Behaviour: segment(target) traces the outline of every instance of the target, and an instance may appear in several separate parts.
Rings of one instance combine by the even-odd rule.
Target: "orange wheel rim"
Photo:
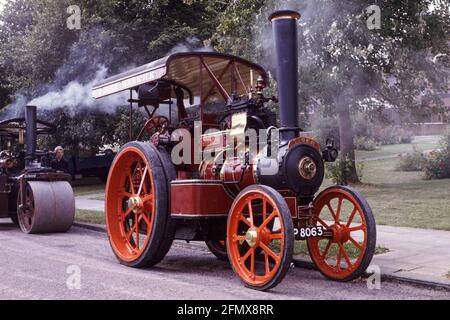
[[[353,273],[361,263],[367,248],[367,226],[362,207],[352,194],[344,190],[338,189],[333,189],[322,193],[314,203],[314,213],[313,224],[322,226],[325,231],[332,231],[333,238],[311,238],[307,240],[311,257],[319,269],[325,274],[330,277],[338,279],[344,279]]]
[[[250,191],[242,196],[233,207],[229,219],[227,235],[227,241],[230,260],[235,270],[244,281],[249,284],[255,286],[263,286],[272,279],[280,268],[283,257],[284,245],[284,229],[280,212],[271,198],[260,192]],[[269,227],[277,218],[279,221],[279,226],[275,227]],[[261,259],[258,259],[258,251],[261,252]]]
[[[146,248],[150,238],[154,222],[154,211],[155,205],[154,192],[154,188],[151,169],[145,155],[138,149],[134,147],[128,147],[121,151],[113,163],[106,188],[106,222],[108,232],[113,249],[120,258],[125,261],[133,261],[139,258]]]

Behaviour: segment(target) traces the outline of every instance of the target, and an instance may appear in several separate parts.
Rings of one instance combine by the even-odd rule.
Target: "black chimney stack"
[[[35,156],[36,147],[37,133],[37,110],[36,106],[26,106],[25,118],[26,126],[26,167],[30,166]]]
[[[276,57],[276,71],[278,92],[278,96],[280,112],[280,125],[288,130],[281,130],[281,140],[286,141],[290,140],[298,136],[298,131],[294,129],[298,127],[298,51],[297,28],[297,21],[300,17],[299,12],[288,10],[283,10],[272,13],[269,18],[272,23],[274,37]],[[286,128],[292,128],[291,130]]]

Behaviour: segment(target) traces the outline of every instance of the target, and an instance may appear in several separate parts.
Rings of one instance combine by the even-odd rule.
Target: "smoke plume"
[[[73,113],[77,113],[77,109],[90,108],[99,108],[101,111],[109,113],[114,112],[117,107],[125,103],[128,97],[128,93],[124,92],[113,95],[97,100],[92,97],[92,87],[100,81],[106,78],[107,72],[107,68],[103,65],[98,65],[97,70],[91,80],[85,84],[83,84],[78,81],[72,81],[59,90],[49,92],[41,96],[30,101],[28,104],[37,106],[41,110],[49,110],[62,107],[67,108]]]
[[[96,100],[92,97],[92,87],[97,83],[111,75],[108,69],[104,64],[94,62],[102,60],[95,51],[93,52],[87,47],[77,43],[72,46],[70,56],[67,63],[62,66],[56,71],[53,83],[43,84],[36,90],[40,93],[38,97],[30,97],[26,90],[20,90],[14,94],[14,102],[3,110],[0,114],[0,119],[5,119],[23,116],[26,105],[36,105],[39,111],[44,111],[53,110],[59,108],[64,108],[68,109],[70,114],[74,115],[79,112],[83,112],[88,108],[94,108],[103,112],[110,113],[114,113],[118,107],[125,105],[129,96],[129,92],[127,91],[112,95]],[[201,42],[201,40],[195,37],[189,37],[177,44],[170,50],[168,54],[183,52],[213,51],[212,47]],[[102,47],[109,46],[109,39],[101,39]],[[76,63],[80,60],[86,60],[86,56],[92,57],[88,60],[94,63]],[[136,65],[129,65],[118,70],[121,72],[132,68]],[[96,34],[102,34],[99,30]],[[107,59],[110,61],[114,59]]]

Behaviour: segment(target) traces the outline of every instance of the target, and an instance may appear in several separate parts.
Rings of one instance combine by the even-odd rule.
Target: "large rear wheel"
[[[126,144],[116,156],[113,162],[108,178],[106,189],[106,219],[108,236],[114,253],[122,264],[133,267],[142,267],[156,264],[165,256],[173,240],[172,231],[168,232],[169,215],[168,210],[168,198],[169,188],[167,174],[159,152],[151,143],[134,141]]]
[[[328,278],[339,281],[349,281],[358,277],[367,269],[373,257],[376,241],[376,224],[370,206],[360,193],[348,187],[340,186],[332,186],[321,192],[313,201],[314,211],[313,224],[321,226],[327,231],[331,231],[332,237],[314,238],[308,238],[307,243],[311,258],[320,272]]]
[[[292,259],[294,239],[293,226],[289,208],[281,195],[271,187],[259,185],[252,185],[241,191],[234,201],[228,218],[227,229],[227,245],[229,259],[235,272],[248,287],[259,290],[267,290],[277,285],[285,276],[289,268]],[[261,262],[256,258],[260,249],[264,257]]]

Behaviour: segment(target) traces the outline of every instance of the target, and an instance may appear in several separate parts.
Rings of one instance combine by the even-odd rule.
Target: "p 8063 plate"
[[[296,231],[295,236],[296,240],[301,240],[313,237],[323,237],[324,235],[324,230],[322,226],[307,226],[296,229]]]

